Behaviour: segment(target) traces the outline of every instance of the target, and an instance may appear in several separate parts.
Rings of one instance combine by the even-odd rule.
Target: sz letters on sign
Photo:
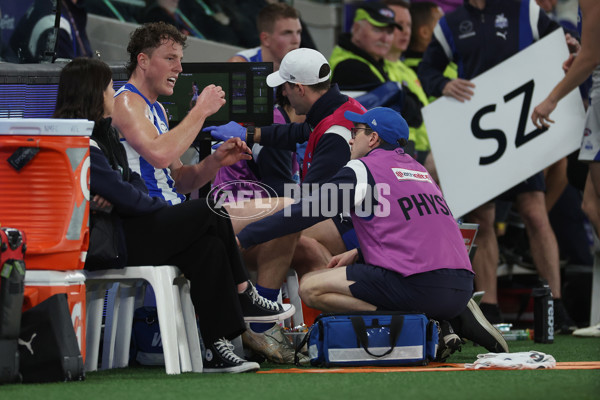
[[[530,118],[534,107],[541,102],[564,76],[561,64],[569,57],[563,30],[557,30],[498,65],[473,79],[475,96],[463,103],[448,97],[442,97],[423,109],[424,118],[444,196],[454,216],[458,218],[495,197],[579,148],[584,126],[584,111],[581,97],[577,89],[572,92],[561,101],[551,116],[555,123],[547,130],[537,130]]]

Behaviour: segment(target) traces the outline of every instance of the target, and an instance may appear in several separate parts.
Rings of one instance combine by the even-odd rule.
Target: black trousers
[[[209,208],[204,199],[198,199],[162,209],[152,214],[136,217],[123,218],[123,225],[128,249],[128,265],[174,265],[179,267],[191,284],[191,299],[199,318],[200,330],[204,341],[207,345],[222,337],[233,339],[245,330],[245,326],[237,291],[237,285],[249,279],[235,240],[235,236],[229,218],[217,215]]]

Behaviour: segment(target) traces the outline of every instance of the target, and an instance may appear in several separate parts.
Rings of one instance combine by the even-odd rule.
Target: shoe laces
[[[234,353],[234,346],[228,339],[223,338],[214,342],[214,346],[216,350],[220,353],[220,355],[228,361],[233,363],[240,364],[246,362]]]
[[[252,300],[252,302],[264,308],[275,311],[279,311],[279,305],[275,302],[272,301],[265,298],[259,294],[254,286],[249,281],[250,288],[250,292],[249,294]]]

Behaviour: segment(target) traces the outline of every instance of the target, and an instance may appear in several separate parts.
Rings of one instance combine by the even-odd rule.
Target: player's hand
[[[327,268],[334,268],[342,266],[346,266],[355,263],[358,258],[358,249],[353,249],[341,254],[333,256],[327,266]]]
[[[210,132],[211,136],[215,139],[225,141],[231,138],[240,138],[243,142],[246,138],[246,128],[233,121],[231,121],[224,125],[216,126],[212,126],[206,127],[201,130],[204,132]]]
[[[452,97],[461,102],[468,101],[474,95],[474,91],[472,90],[476,86],[471,82],[464,79],[457,78],[452,80],[447,83],[443,89],[442,94],[446,96]]]
[[[251,151],[244,141],[236,137],[229,139],[216,149],[213,155],[221,167],[231,165],[241,160],[252,160]]]
[[[206,117],[210,116],[216,113],[226,102],[225,97],[225,93],[220,86],[216,86],[212,84],[205,87],[199,95],[194,108],[200,109],[204,113]]]

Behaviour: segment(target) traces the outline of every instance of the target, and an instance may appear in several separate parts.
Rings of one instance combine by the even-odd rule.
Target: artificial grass
[[[484,399],[598,399],[600,392],[600,370],[549,370],[418,372],[330,374],[197,374],[189,373],[173,376],[166,375],[163,368],[135,368],[88,373],[84,382],[0,386],[0,400],[36,399],[53,400],[79,399],[83,400],[158,399],[238,399],[242,400],[293,399],[311,400],[316,399],[423,399],[460,400],[480,397]],[[537,344],[532,341],[509,342],[512,352],[536,350],[551,354],[559,361],[600,361],[600,338],[577,338],[570,336],[557,336],[554,344],[549,345]],[[478,353],[486,353],[485,349],[467,343],[461,352],[451,356],[448,362],[459,363],[474,362]],[[262,369],[281,368],[280,365],[264,363]]]

